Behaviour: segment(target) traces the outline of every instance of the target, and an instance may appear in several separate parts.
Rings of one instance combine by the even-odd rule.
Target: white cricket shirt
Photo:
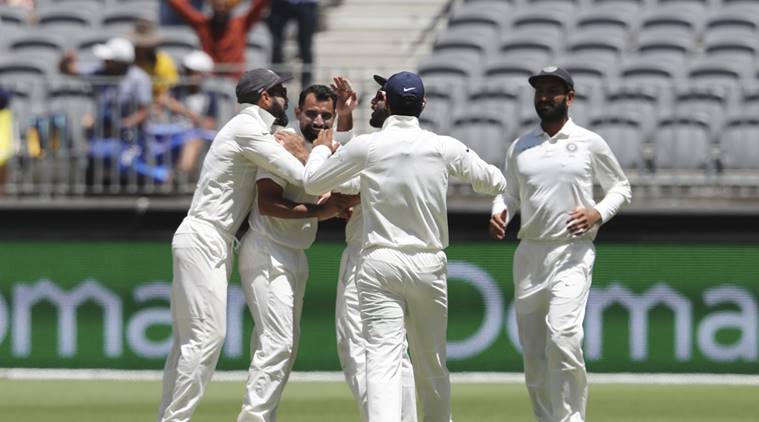
[[[476,192],[495,195],[505,190],[505,180],[499,169],[486,163],[464,144],[454,138],[438,135],[420,128],[418,118],[406,116],[390,116],[385,122],[381,131],[359,136],[330,156],[330,149],[323,146],[314,147],[309,157],[304,178],[304,186],[307,193],[318,194],[326,192],[358,175],[360,180],[361,203],[363,210],[362,248],[382,247],[416,251],[438,251],[448,246],[447,212],[447,191],[449,175],[471,183]]]
[[[287,219],[264,215],[258,212],[258,194],[253,198],[253,207],[248,218],[250,229],[276,243],[290,248],[306,250],[314,243],[318,226],[318,218]],[[307,195],[302,186],[289,183],[284,179],[266,170],[260,170],[257,175],[256,180],[269,179],[283,188],[283,197],[295,203],[314,204],[318,201],[318,196]],[[335,142],[346,142],[353,137],[352,131],[346,132],[335,132]],[[274,132],[279,130],[300,133],[293,128],[280,128]]]
[[[271,126],[275,119],[271,114],[255,105],[249,105],[232,118],[217,134],[204,160],[200,176],[187,216],[209,223],[219,230],[221,234],[230,239],[234,237],[239,227],[251,208],[255,192],[256,175],[259,168],[267,170],[293,184],[301,185],[304,167],[298,160],[276,141],[271,133]]]
[[[622,205],[631,199],[630,185],[617,160],[605,141],[598,134],[576,125],[571,119],[551,138],[540,126],[514,141],[508,149],[505,166],[507,185],[506,192],[494,198],[492,214],[500,213],[504,208],[509,210],[509,220],[518,209],[521,214],[521,226],[517,238],[533,240],[549,240],[594,239],[598,230],[598,225],[578,236],[573,235],[566,229],[570,211],[576,208],[595,208],[600,213],[602,222],[606,222],[615,215]],[[605,193],[605,198],[596,204],[593,197],[593,183],[598,181]]]
[[[258,210],[258,194],[253,200],[253,206],[248,219],[250,229],[276,243],[293,249],[307,249],[315,240],[318,224],[318,218],[288,219],[262,215]],[[291,184],[269,172],[263,170],[258,172],[256,180],[269,179],[283,188],[283,198],[296,203],[304,203],[315,204],[319,197],[306,194],[302,186]]]

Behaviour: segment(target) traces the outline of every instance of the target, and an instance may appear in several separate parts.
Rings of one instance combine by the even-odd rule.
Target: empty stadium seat
[[[653,62],[669,62],[676,66],[684,66],[688,59],[694,54],[696,41],[695,37],[678,32],[671,33],[666,30],[651,30],[640,34],[636,41],[633,50],[639,58]]]
[[[589,4],[588,9],[603,8],[613,8],[622,11],[632,17],[637,15],[641,11],[647,7],[649,0],[588,0]]]
[[[539,33],[545,38],[551,39],[557,42],[562,40],[567,32],[567,25],[572,21],[573,9],[566,11],[561,8],[545,7],[532,7],[517,11],[510,16],[510,20],[509,31],[518,32],[522,32]]]
[[[704,55],[713,60],[726,62],[751,68],[756,62],[757,53],[759,49],[756,37],[745,37],[743,32],[736,32],[722,31],[724,32],[713,33],[707,32],[704,37],[703,44]]]
[[[256,25],[247,35],[245,56],[247,64],[249,68],[260,67],[266,67],[270,65],[272,44],[271,35],[265,25]]]
[[[461,98],[456,95],[461,95],[461,91],[451,91],[449,86],[445,84],[440,84],[433,80],[430,81],[424,80],[425,89],[426,105],[422,115],[425,117],[428,127],[434,127],[434,131],[441,133],[447,133],[450,126],[450,117],[453,113],[454,107],[463,105]]]
[[[53,73],[52,68],[54,64],[36,57],[27,57],[5,54],[0,59],[0,84],[7,87],[18,93],[22,93],[32,101],[40,101],[44,93],[47,76]],[[43,107],[40,103],[38,107]],[[36,106],[39,104],[32,104]]]
[[[589,31],[602,31],[606,33],[616,33],[615,37],[623,38],[624,39],[629,37],[635,26],[635,18],[623,9],[618,8],[611,6],[600,6],[602,7],[584,9],[576,18],[573,31],[579,33]]]
[[[759,115],[759,86],[754,86],[756,87],[744,89],[743,92],[740,105],[741,109],[747,112],[752,113]]]
[[[726,62],[720,59],[714,59],[706,56],[706,58],[692,62],[688,68],[687,72],[687,76],[691,85],[697,84],[706,87],[719,88],[732,91],[738,89],[741,79],[747,76],[745,68],[737,64]]]
[[[720,159],[721,165],[724,170],[759,170],[759,115],[752,113],[743,113],[728,119],[720,132]]]
[[[498,2],[489,1],[485,2],[470,2],[453,9],[448,20],[448,29],[478,34],[485,36],[497,37],[508,18],[511,8],[509,4],[505,2]]]
[[[643,156],[645,134],[643,121],[628,115],[605,111],[591,119],[589,126],[592,130],[602,136],[612,150],[622,167],[626,169],[633,169],[641,171],[644,169],[644,154]]]
[[[691,113],[709,115],[716,126],[724,119],[724,114],[729,108],[731,99],[728,92],[719,88],[714,88],[697,84],[681,90],[675,94],[674,99],[670,108],[677,114],[686,114]]]
[[[76,148],[81,150],[84,146],[82,119],[85,115],[90,114],[94,115],[95,109],[94,93],[90,84],[78,78],[62,76],[50,79],[46,100],[47,108],[50,113],[63,113],[67,115],[71,138],[72,145]]]
[[[684,77],[682,73],[682,69],[668,62],[658,62],[636,57],[627,57],[622,63],[619,69],[619,78],[625,82],[628,86],[649,87],[657,89],[667,90],[677,83],[684,83]]]
[[[531,33],[510,32],[505,35],[498,47],[499,59],[531,63],[535,63],[540,67],[552,62],[556,52],[555,48],[556,42],[540,33],[530,32]]]
[[[506,58],[499,58],[486,63],[484,73],[484,78],[487,83],[500,83],[518,90],[531,88],[528,82],[529,77],[547,64],[538,62],[529,63],[525,61],[516,61]]]
[[[520,98],[522,96],[519,91],[509,86],[499,83],[490,83],[482,81],[471,85],[468,90],[467,101],[466,99],[467,108],[478,110],[485,110],[503,116],[503,119],[510,119],[517,111],[521,105]]]
[[[654,165],[656,170],[704,170],[713,169],[715,165],[715,150],[713,130],[711,126],[712,121],[708,115],[692,113],[685,113],[660,118],[652,132],[652,142],[654,153]]]
[[[566,48],[566,53],[571,56],[577,59],[586,61],[590,64],[597,64],[609,67],[615,65],[621,61],[623,55],[627,49],[627,37],[619,32],[600,29],[588,30],[573,34],[568,37]]]
[[[506,150],[510,141],[508,129],[502,119],[501,114],[493,113],[476,112],[474,113],[466,113],[455,117],[452,127],[450,131],[450,135],[460,140],[470,147],[484,160],[492,164],[499,166],[504,162]]]
[[[462,90],[469,78],[472,70],[468,63],[462,63],[457,59],[441,55],[442,56],[432,56],[421,62],[418,66],[418,72],[425,82],[430,81],[437,84],[447,86],[453,91],[458,90]]]
[[[40,31],[35,30],[17,34],[8,39],[5,47],[9,54],[21,57],[29,57],[38,59],[41,61],[48,61],[52,63],[57,63],[66,48],[60,37]]]
[[[666,93],[652,86],[638,86],[633,84],[619,83],[606,91],[603,109],[617,115],[623,115],[632,117],[641,122],[649,121],[661,112],[661,104]]]
[[[200,48],[197,36],[193,30],[188,27],[174,26],[169,27],[161,27],[159,31],[159,40],[158,48],[163,51],[172,56],[177,63],[181,63],[183,57],[192,51]]]
[[[28,12],[18,7],[11,6],[4,4],[0,4],[0,24],[5,32],[5,27],[25,27],[29,22]]]
[[[433,45],[433,54],[442,54],[451,57],[459,57],[462,61],[475,64],[484,60],[485,56],[493,50],[493,39],[485,37],[479,34],[474,34],[466,32],[453,30],[448,30],[438,35]]]
[[[648,31],[655,31],[661,35],[668,34],[672,34],[669,36],[689,36],[697,38],[703,23],[703,19],[704,15],[693,10],[678,7],[676,8],[653,8],[643,13],[639,21],[639,33],[642,34]]]
[[[705,24],[705,34],[710,35],[715,35],[724,32],[743,37],[754,38],[759,35],[759,14],[754,14],[749,11],[743,10],[738,10],[735,8],[727,8],[713,11],[706,17]]]
[[[107,7],[103,12],[101,19],[101,26],[107,28],[116,33],[120,32],[125,33],[132,30],[135,22],[140,19],[146,19],[156,22],[158,19],[158,3],[149,1],[142,1],[138,2],[132,2],[120,4],[113,4]]]
[[[93,27],[98,18],[95,9],[86,8],[83,4],[76,3],[78,5],[63,4],[42,9],[37,12],[37,25],[42,28],[47,32],[52,31],[65,30],[73,30],[86,31]]]

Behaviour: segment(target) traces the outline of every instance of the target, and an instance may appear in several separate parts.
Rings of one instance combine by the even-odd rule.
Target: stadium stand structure
[[[603,134],[627,171],[638,193],[652,198],[664,191],[668,195],[702,195],[723,200],[736,196],[734,187],[755,184],[759,169],[759,160],[753,159],[757,144],[746,138],[756,135],[757,87],[759,80],[759,2],[736,0],[469,0],[458,2],[450,13],[447,27],[437,33],[430,55],[422,60],[418,68],[424,78],[434,77],[437,83],[453,86],[447,103],[465,103],[475,114],[482,109],[482,127],[501,126],[501,133],[482,130],[476,140],[463,134],[470,132],[457,126],[459,122],[466,125],[475,120],[473,116],[459,120],[455,109],[450,109],[449,116],[426,120],[454,122],[446,128],[450,134],[458,135],[489,162],[503,163],[505,148],[498,149],[529,129],[532,93],[525,77],[546,65],[557,64],[568,69],[575,79],[577,93],[570,114],[577,122]],[[507,98],[518,110],[477,102],[482,84],[502,85],[514,91]],[[468,58],[469,68],[455,61],[452,45]],[[460,71],[444,73],[430,63],[447,62],[446,67]],[[756,189],[748,196],[757,197]],[[445,124],[434,128],[446,130]]]
[[[343,0],[324,4],[324,27],[315,37],[316,64],[315,81],[328,81],[333,74],[344,74],[356,81],[364,106],[376,87],[370,76],[375,73],[385,75],[400,69],[417,69],[427,84],[428,105],[421,121],[426,127],[461,138],[491,163],[502,164],[509,143],[537,123],[527,76],[551,63],[567,67],[576,79],[577,95],[570,113],[577,122],[603,134],[629,174],[637,197],[656,199],[661,194],[759,201],[759,149],[757,145],[759,106],[759,1],[747,0],[390,0],[379,3],[369,0]],[[5,195],[86,194],[87,160],[75,156],[88,149],[75,118],[93,108],[93,92],[81,83],[61,76],[55,65],[64,50],[74,49],[84,63],[95,61],[90,48],[116,35],[129,33],[135,20],[142,17],[158,18],[156,0],[42,0],[37,3],[36,22],[29,23],[27,13],[0,4],[0,53],[0,84],[15,93],[11,106],[16,113],[18,140],[15,157],[8,162]],[[69,114],[69,149],[48,152],[44,160],[67,162],[51,171],[40,171],[43,156],[35,156],[26,135],[32,117],[53,112]],[[199,44],[194,32],[186,27],[161,27],[159,46],[177,61]],[[267,66],[272,42],[265,25],[258,25],[247,36],[246,67]],[[234,81],[213,78],[208,85],[219,94],[222,119],[234,113]],[[193,187],[162,186],[158,183],[131,187],[111,187],[110,194],[188,193]],[[284,53],[290,62],[297,61],[293,27]],[[368,107],[358,108],[359,130],[367,130]],[[469,194],[456,188],[456,196]]]

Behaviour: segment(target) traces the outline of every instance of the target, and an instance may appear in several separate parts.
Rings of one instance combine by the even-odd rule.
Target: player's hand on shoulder
[[[574,235],[580,235],[588,231],[591,227],[600,222],[601,218],[600,213],[594,208],[582,208],[578,207],[569,212],[569,218],[566,223],[568,232]]]
[[[508,211],[504,209],[502,212],[491,215],[489,226],[489,232],[492,239],[499,240],[503,240],[505,236],[505,224],[507,217]]]
[[[274,138],[289,152],[304,163],[308,156],[308,151],[305,146],[305,139],[300,135],[290,131],[281,130],[274,133]]]

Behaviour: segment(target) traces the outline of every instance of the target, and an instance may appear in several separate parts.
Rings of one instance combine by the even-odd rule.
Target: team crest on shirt
[[[577,151],[578,146],[574,143],[571,142],[566,145],[567,150],[572,153]]]

